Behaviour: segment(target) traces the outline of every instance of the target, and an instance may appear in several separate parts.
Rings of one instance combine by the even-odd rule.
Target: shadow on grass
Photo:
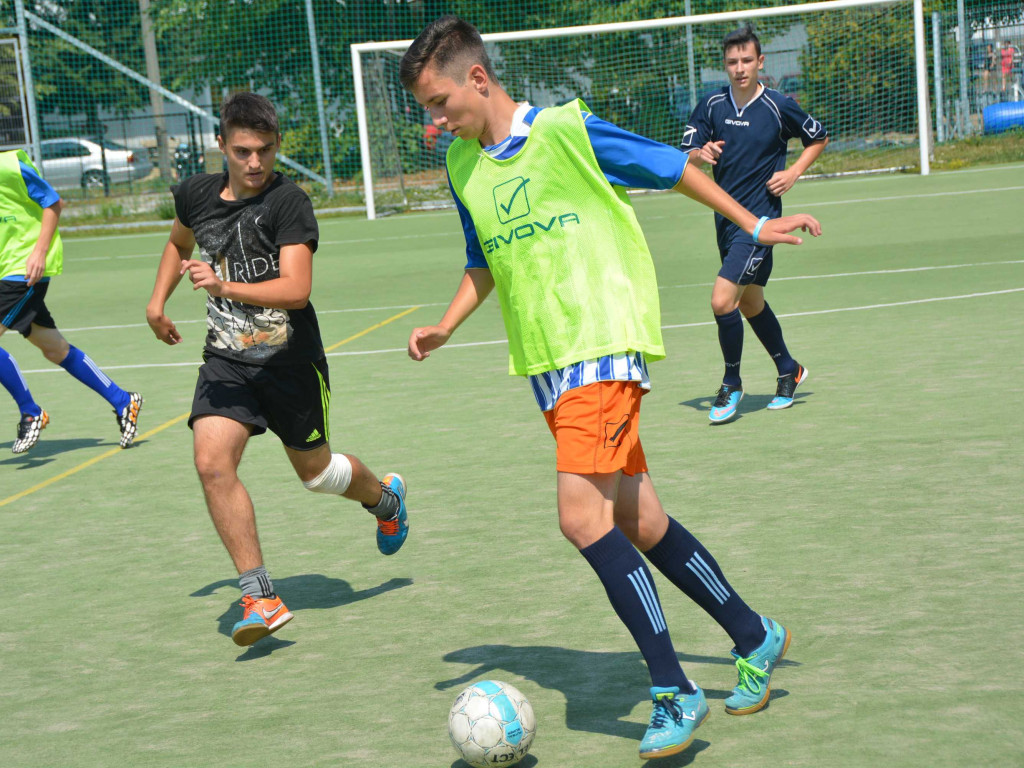
[[[737,408],[737,417],[723,424],[732,423],[740,419],[746,414],[766,409],[767,405],[774,398],[774,394],[745,394]],[[705,396],[679,402],[678,405],[686,407],[698,412],[705,413],[709,412],[714,402],[714,396]],[[802,406],[804,398],[814,394],[812,390],[794,392],[794,402],[792,407]]]
[[[14,441],[0,443],[0,453],[6,453],[10,456],[0,462],[0,466],[12,465],[18,470],[24,470],[46,465],[52,462],[56,456],[70,452],[104,446],[115,447],[116,442],[95,438],[59,439],[49,440],[43,435],[37,443],[29,451],[19,454],[8,454]]]
[[[274,580],[274,587],[286,601],[287,609],[292,612],[315,609],[332,609],[377,596],[393,590],[411,585],[413,581],[408,578],[393,578],[375,587],[355,591],[347,581],[318,574],[304,574]],[[218,631],[225,636],[230,636],[233,625],[242,618],[243,613],[237,593],[238,581],[225,579],[207,585],[194,592],[189,596],[202,597],[211,595],[223,588],[230,588],[233,592],[231,605],[218,618]],[[277,649],[289,646],[294,643],[281,641],[271,636],[260,641],[239,658],[240,661],[265,656]]]
[[[533,754],[527,754],[517,763],[515,763],[516,768],[535,768],[539,763],[538,759]],[[472,765],[461,759],[458,759],[451,764],[451,768],[471,768]]]
[[[646,692],[647,669],[639,652],[590,652],[551,646],[532,646],[484,645],[454,651],[443,656],[446,662],[476,665],[473,669],[455,678],[435,683],[437,690],[461,689],[474,681],[485,679],[501,679],[500,671],[534,682],[541,687],[560,691],[566,699],[566,726],[571,730],[599,733],[639,741],[646,731],[646,724],[621,719],[629,716]],[[735,663],[730,656],[712,657],[680,653],[678,657],[685,668],[687,664],[715,664],[731,666]],[[685,762],[673,762],[676,758],[660,758],[656,765],[669,767],[687,765],[692,756],[708,746],[706,742],[696,742],[677,758]],[[703,688],[707,699],[725,700],[733,691]],[[785,690],[772,689],[771,701],[789,695]],[[778,667],[799,666],[798,662],[783,660]]]

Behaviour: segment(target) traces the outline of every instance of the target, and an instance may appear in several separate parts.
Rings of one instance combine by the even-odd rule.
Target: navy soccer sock
[[[716,620],[729,635],[741,656],[747,656],[763,642],[765,633],[759,614],[750,609],[728,583],[716,561],[702,544],[676,520],[669,518],[669,527],[661,541],[644,554],[667,578]]]
[[[798,364],[790,355],[784,341],[781,326],[773,311],[766,301],[763,311],[754,317],[747,318],[752,329],[775,363],[780,376],[795,373]]]
[[[632,635],[648,666],[653,685],[661,687],[678,686],[682,692],[690,692],[692,688],[680,665],[670,638],[650,571],[637,551],[619,528],[613,528],[608,534],[580,551],[601,580],[613,608]]]
[[[27,414],[35,417],[42,413],[42,409],[34,400],[23,378],[19,368],[13,357],[5,350],[0,347],[0,383],[4,386],[14,399],[21,414]]]
[[[130,401],[130,395],[115,384],[84,352],[73,346],[69,346],[69,351],[65,358],[59,365],[75,378],[101,395],[119,414]]]
[[[740,310],[736,309],[724,315],[714,315],[718,328],[719,340],[725,363],[725,373],[723,377],[723,385],[741,386],[740,367],[743,343],[743,329],[742,316]]]

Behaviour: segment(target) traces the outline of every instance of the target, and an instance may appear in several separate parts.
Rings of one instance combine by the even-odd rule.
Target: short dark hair
[[[241,128],[261,133],[279,134],[279,123],[273,103],[266,97],[250,92],[238,92],[229,95],[223,100],[220,110],[220,135],[226,139],[232,130]]]
[[[730,47],[743,46],[749,43],[753,43],[758,56],[761,56],[761,45],[759,40],[753,29],[749,24],[726,35],[723,40],[723,53],[727,52]]]
[[[454,15],[445,15],[427,25],[402,57],[399,75],[404,89],[410,90],[423,71],[429,66],[454,79],[461,77],[474,64],[481,65],[492,80],[497,81],[492,65],[479,32],[473,25]]]

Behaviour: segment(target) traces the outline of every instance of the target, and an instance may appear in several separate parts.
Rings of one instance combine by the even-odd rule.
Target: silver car
[[[40,146],[42,155],[42,176],[56,189],[78,188],[104,188],[104,153],[106,162],[106,177],[112,183],[143,179],[151,173],[153,166],[145,152],[136,151],[108,140],[103,140],[103,146],[93,140],[78,138],[56,138],[42,141]]]

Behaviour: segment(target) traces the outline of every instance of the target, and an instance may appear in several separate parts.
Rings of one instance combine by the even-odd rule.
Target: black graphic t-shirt
[[[221,198],[220,193],[227,183],[226,174],[199,174],[189,177],[173,190],[177,219],[192,230],[199,247],[199,258],[212,265],[219,279],[232,282],[257,283],[280,277],[279,254],[283,245],[310,243],[315,253],[318,239],[318,227],[309,197],[293,182],[279,173],[262,194],[245,200],[229,201]],[[258,365],[284,365],[321,359],[324,353],[315,311],[311,303],[299,310],[269,308],[208,296],[206,350],[210,353],[241,362]]]

